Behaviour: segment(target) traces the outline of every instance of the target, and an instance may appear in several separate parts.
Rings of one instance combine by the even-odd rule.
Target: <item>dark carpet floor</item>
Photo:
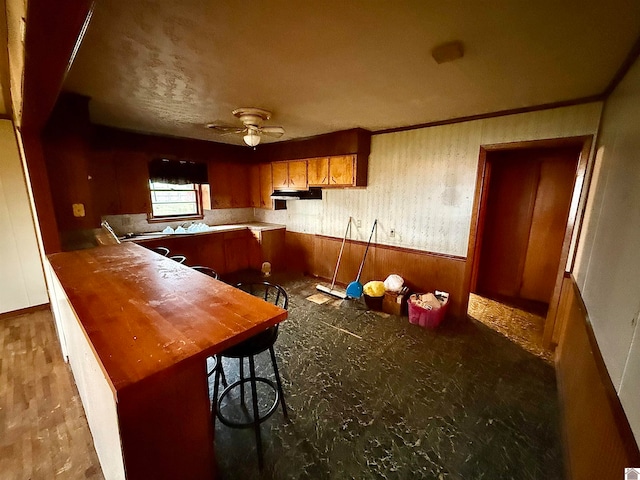
[[[314,279],[301,277],[273,277],[290,292],[289,317],[281,326],[276,350],[289,410],[288,423],[279,410],[261,426],[265,467],[259,471],[253,430],[233,430],[217,422],[215,451],[222,479],[415,479],[559,479],[563,477],[557,394],[553,367],[474,320],[456,322],[446,321],[436,330],[427,330],[409,323],[407,317],[385,316],[367,310],[361,302],[332,300],[319,306],[306,298],[317,293]],[[268,351],[258,358],[258,373],[272,378]],[[224,369],[230,380],[237,379],[237,361],[225,360]],[[222,408],[231,416],[239,398],[231,395]]]

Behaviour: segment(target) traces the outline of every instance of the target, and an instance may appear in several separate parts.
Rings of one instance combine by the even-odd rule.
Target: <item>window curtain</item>
[[[149,162],[149,175],[150,181],[177,185],[192,184],[208,184],[208,179],[207,164],[184,160],[154,159]]]

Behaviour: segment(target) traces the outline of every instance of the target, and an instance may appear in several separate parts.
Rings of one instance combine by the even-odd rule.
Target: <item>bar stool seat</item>
[[[212,402],[212,421],[214,425],[217,417],[225,426],[236,428],[253,428],[255,432],[259,464],[263,468],[263,458],[260,425],[272,415],[281,404],[284,417],[288,419],[287,409],[274,350],[274,345],[278,336],[278,325],[275,325],[226,350],[217,356],[217,366],[215,370],[214,391]],[[222,414],[222,404],[225,399],[230,398],[231,393],[235,388],[240,388],[240,401],[244,406],[244,387],[247,383],[251,385],[252,401],[252,416],[247,412],[247,421],[234,421]],[[256,295],[258,292],[263,299],[287,309],[288,305],[288,297],[285,290],[281,286],[264,282],[247,284],[238,284],[237,287]],[[220,379],[224,374],[222,363],[223,358],[239,358],[239,379],[226,387],[218,397]],[[275,379],[275,383],[270,379],[256,375],[254,356],[269,350]],[[267,385],[273,393],[275,397],[273,402],[266,412],[261,413],[259,409],[257,383]],[[244,376],[244,358],[248,359],[250,369],[249,376]]]

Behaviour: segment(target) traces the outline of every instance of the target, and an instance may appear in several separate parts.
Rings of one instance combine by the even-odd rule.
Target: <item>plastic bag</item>
[[[386,291],[395,292],[399,292],[403,289],[404,282],[403,278],[395,274],[393,274],[388,276],[384,282],[384,286]]]
[[[379,281],[371,281],[365,284],[363,288],[363,292],[367,295],[373,297],[380,297],[384,296],[385,291],[385,287],[383,282]]]

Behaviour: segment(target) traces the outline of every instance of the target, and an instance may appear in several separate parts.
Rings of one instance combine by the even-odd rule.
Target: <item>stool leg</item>
[[[221,364],[217,363],[215,368],[214,387],[214,391],[213,398],[211,404],[211,419],[212,425],[215,431],[215,422],[217,414],[217,410],[219,385],[221,368]],[[221,357],[217,356],[217,362],[220,362]]]
[[[221,356],[217,356],[217,358],[216,367],[220,370],[222,383],[225,388],[229,385],[228,384],[224,371],[222,363],[222,358]]]
[[[240,357],[242,358],[239,358],[239,365],[240,387],[240,396],[241,404],[245,406],[244,393],[244,382],[241,381],[244,379],[244,358]]]
[[[252,388],[253,412],[253,420],[255,432],[259,464],[259,468],[263,469],[263,458],[260,427],[259,416],[259,409],[258,404],[256,379],[254,359],[252,355],[249,358],[251,384]]]
[[[273,369],[275,374],[279,395],[283,411],[284,417],[288,420],[288,414],[284,395],[280,376],[274,351],[273,346],[269,348],[270,351]]]

